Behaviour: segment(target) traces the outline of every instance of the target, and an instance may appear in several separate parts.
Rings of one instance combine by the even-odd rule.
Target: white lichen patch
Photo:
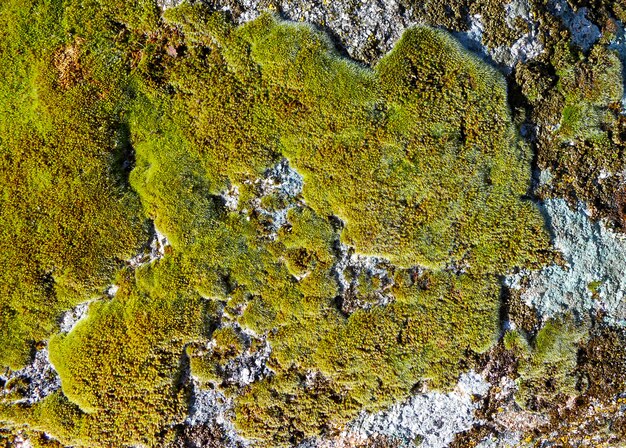
[[[183,3],[184,0],[157,0],[157,5],[163,10],[167,10],[167,9],[175,7],[182,3]]]
[[[227,210],[231,211],[235,211],[238,209],[239,201],[239,188],[235,185],[231,185],[228,190],[223,191],[220,196],[224,202],[224,206]]]
[[[240,325],[235,321],[229,321],[228,313],[224,313],[220,328],[229,327],[237,334],[241,341],[243,346],[243,350],[223,364],[219,366],[220,385],[225,386],[235,386],[242,388],[273,374],[273,370],[268,367],[267,363],[270,357],[272,350],[267,338],[256,334],[250,330]],[[214,338],[208,342],[204,351],[197,353],[203,356],[210,356],[214,351],[217,344]]]
[[[540,206],[547,219],[554,246],[562,255],[566,265],[553,264],[539,271],[521,273],[508,277],[506,282],[510,287],[520,290],[521,299],[528,305],[534,307],[544,319],[566,313],[571,313],[581,318],[601,311],[609,324],[626,326],[626,305],[625,301],[626,287],[626,241],[624,237],[608,229],[603,222],[593,222],[590,218],[589,213],[581,203],[576,210],[572,210],[563,199],[549,199]]]
[[[20,387],[19,397],[13,397],[9,398],[15,403],[33,404],[40,401],[46,397],[60,389],[61,385],[60,378],[48,358],[48,350],[45,348],[36,352],[32,362],[22,369],[15,371],[8,370],[0,375],[0,381],[3,385],[0,396],[11,396],[13,391],[13,385],[20,383]]]
[[[255,188],[256,196],[251,202],[252,209],[261,219],[268,231],[267,239],[273,240],[277,238],[277,232],[283,227],[288,224],[287,215],[290,210],[297,207],[302,207],[304,203],[300,196],[304,185],[303,177],[295,169],[291,167],[287,159],[284,158],[274,166],[265,171],[263,178],[247,183]],[[267,201],[270,197],[274,201]]]
[[[294,199],[301,193],[304,185],[303,177],[293,168],[290,165],[287,159],[283,158],[280,162],[265,172],[265,177],[259,181],[259,187],[262,197],[275,192],[281,197]]]
[[[400,441],[403,447],[414,446],[413,441],[421,440],[420,448],[445,448],[452,442],[457,434],[470,429],[478,422],[474,414],[479,405],[475,398],[482,397],[488,393],[490,385],[483,377],[471,371],[461,376],[455,390],[449,393],[432,392],[415,395],[404,402],[394,405],[388,409],[374,414],[363,413],[347,427],[337,440],[319,442],[315,445],[319,447],[336,446],[343,446],[341,440],[364,441],[381,436]]]
[[[155,234],[150,246],[152,250],[151,253],[151,261],[162,258],[165,254],[165,248],[170,245],[170,244],[166,236],[158,230],[155,225],[154,230]]]
[[[544,48],[540,40],[539,23],[535,19],[532,12],[531,6],[528,0],[513,0],[512,2],[505,5],[506,17],[507,25],[512,29],[516,29],[516,23],[521,19],[525,24],[526,28],[526,32],[519,37],[510,45],[504,45],[493,49],[490,53],[495,61],[507,67],[513,67],[519,62],[524,63],[537,57],[543,52]]]
[[[115,297],[115,296],[119,290],[119,286],[115,284],[109,286],[106,291],[106,295],[111,298]]]
[[[539,38],[539,23],[534,19],[528,0],[512,0],[514,1],[505,5],[507,25],[514,29],[516,19],[522,19],[526,24],[527,31],[519,36],[516,40],[509,45],[504,45],[494,48],[490,48],[485,45],[483,38],[485,31],[482,15],[476,14],[468,16],[469,24],[469,31],[453,33],[465,47],[490,62],[494,63],[507,73],[519,62],[524,63],[539,56],[544,49]]]
[[[220,427],[224,435],[222,442],[224,447],[236,447],[249,446],[251,443],[239,435],[232,422],[234,418],[233,401],[233,397],[226,397],[223,393],[216,389],[206,389],[201,387],[197,381],[193,380],[192,383],[193,388],[188,417],[185,423],[192,426],[204,425]]]
[[[390,50],[406,28],[415,24],[412,20],[413,12],[405,3],[397,0],[361,0],[339,1],[315,0],[284,0],[273,3],[285,18],[297,22],[306,22],[329,30],[340,39],[350,56],[358,59],[367,58],[373,47],[382,54]],[[237,18],[240,23],[246,22],[254,19],[266,8],[267,2],[262,0],[241,0],[240,4],[244,12]]]
[[[72,309],[64,313],[60,321],[60,333],[67,333],[71,332],[76,325],[87,316],[88,311],[91,301],[83,302]],[[108,291],[109,291],[116,285],[110,287]]]
[[[223,368],[224,383],[231,385],[236,385],[240,387],[245,387],[274,373],[267,365],[271,352],[271,347],[267,340],[263,340],[261,347],[255,350],[251,350],[251,340],[246,343],[247,346],[244,352],[228,362]]]
[[[153,235],[148,246],[145,250],[128,260],[128,264],[133,268],[137,268],[154,262],[164,257],[166,247],[170,246],[170,242],[164,234],[159,231],[155,225],[153,228]]]
[[[18,432],[18,433],[12,443],[12,445],[16,448],[32,448],[33,445],[32,445],[30,441],[27,437],[23,432]]]

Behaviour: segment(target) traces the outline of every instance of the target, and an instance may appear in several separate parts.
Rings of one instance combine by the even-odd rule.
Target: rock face
[[[560,18],[565,26],[569,29],[572,35],[572,39],[573,43],[581,47],[584,51],[588,51],[595,42],[597,42],[601,35],[599,28],[587,18],[588,9],[584,7],[574,11],[566,0],[550,0],[549,7],[554,15]]]
[[[526,63],[538,57],[544,50],[539,33],[539,25],[532,12],[531,6],[528,0],[516,0],[503,6],[506,12],[506,26],[514,30],[518,21],[524,23],[525,31],[519,34],[512,43],[491,48],[484,43],[485,24],[482,14],[469,15],[469,27],[468,31],[455,32],[454,34],[465,47],[508,74],[517,63]]]
[[[166,340],[155,338],[140,351],[155,350],[139,367],[150,372],[173,342],[186,341],[174,355],[171,371],[159,372],[156,388],[164,377],[179,395],[177,417],[154,432],[172,442],[167,448],[275,446],[272,441],[242,437],[246,420],[267,420],[264,432],[289,428],[281,446],[316,448],[380,447],[479,448],[544,446],[619,447],[626,442],[626,266],[626,188],[623,159],[626,152],[626,97],[614,87],[626,82],[619,65],[626,71],[626,7],[619,1],[548,0],[420,1],[398,0],[155,0],[157,6],[170,13],[185,2],[224,11],[238,24],[250,23],[266,10],[329,33],[321,42],[333,41],[340,53],[357,61],[355,71],[377,63],[411,26],[426,25],[447,30],[465,47],[505,75],[513,120],[511,146],[520,144],[520,155],[538,175],[530,187],[520,181],[524,202],[533,201],[542,212],[552,246],[533,262],[533,269],[492,273],[494,313],[501,292],[500,337],[484,354],[457,343],[463,353],[458,371],[441,391],[421,386],[419,356],[444,352],[459,324],[440,335],[428,328],[444,322],[462,322],[474,296],[464,288],[480,276],[462,257],[437,268],[390,262],[391,255],[360,254],[340,237],[346,223],[329,211],[309,222],[299,215],[312,210],[304,195],[312,175],[306,162],[298,165],[279,154],[246,180],[203,179],[203,163],[186,172],[174,172],[171,184],[158,185],[141,199],[157,198],[173,184],[189,204],[200,208],[193,213],[173,201],[155,201],[149,220],[167,212],[173,215],[164,234],[154,227],[139,256],[114,255],[121,267],[98,292],[134,318],[120,331],[119,344],[130,332],[139,346],[153,321],[166,310],[172,313],[162,327],[176,323],[186,293],[199,303],[190,315],[204,327]],[[157,30],[132,29],[138,17],[113,22],[121,46],[132,40],[128,57],[132,70],[146,70],[149,85],[185,98],[198,87],[185,78],[195,70],[206,75],[205,62],[229,44],[218,20],[209,24],[199,49],[183,40],[189,24],[179,18]],[[45,338],[33,338],[33,359],[22,369],[0,373],[0,402],[37,416],[33,421],[15,423],[38,433],[44,399],[61,390],[61,380],[48,358]],[[467,148],[447,150],[451,142],[464,142],[487,130],[464,118],[457,131],[438,122],[418,136],[449,156],[453,166]],[[353,412],[335,428],[333,414],[354,402],[363,407],[380,397],[367,394],[376,387],[398,390],[385,374],[397,370],[404,383],[403,399],[377,412]],[[81,42],[56,52],[60,89],[87,78],[80,67]],[[419,301],[418,307],[437,309],[426,325],[413,315],[403,315],[391,330],[380,324],[386,311]],[[424,81],[423,99],[443,90],[450,79],[410,66],[406,85]],[[357,321],[383,310],[378,317],[344,331],[350,344],[331,345],[333,333],[318,332],[316,326]],[[87,315],[93,295],[57,320],[62,336],[68,336]],[[208,241],[206,229],[219,226],[224,245],[204,245],[184,264],[176,265],[185,254],[177,245]],[[192,376],[190,346],[199,358],[219,357],[210,379]],[[282,93],[277,123],[285,110],[309,113],[297,94],[302,85]],[[442,271],[456,280],[427,298],[405,294],[409,286],[429,293]],[[356,360],[383,353],[368,369],[369,387],[352,396],[364,372]],[[210,99],[218,104],[233,102],[233,116],[239,113],[240,85]],[[196,55],[203,61],[170,78],[159,72],[171,61],[183,65]],[[229,63],[225,80],[248,55],[232,47],[219,56]],[[487,163],[476,192],[491,191],[500,174]],[[418,163],[422,153],[409,160],[374,160],[372,172]],[[119,277],[137,275],[143,289],[129,299]],[[321,256],[314,245],[299,247],[307,233],[319,232],[328,252]],[[313,359],[322,351],[336,351],[338,362],[318,370]],[[206,107],[199,94],[181,114],[197,119]],[[64,275],[45,269],[43,284],[50,292]],[[448,249],[469,252],[485,237],[477,230],[472,240]],[[226,339],[218,357],[216,333],[231,328],[238,342]],[[232,271],[220,257],[231,250],[231,266],[257,273],[256,279]],[[160,153],[146,164],[151,176],[167,165]],[[9,444],[28,447],[31,434],[19,429]],[[381,346],[389,340],[402,346],[390,362]],[[475,96],[476,78],[468,79],[458,97]],[[283,285],[274,304],[265,288],[272,280]],[[393,122],[400,114],[385,116],[379,103],[366,113]],[[502,246],[522,252],[528,241],[512,238]],[[423,199],[411,197],[411,209],[431,214]],[[253,120],[265,119],[255,108],[263,95],[250,95]],[[249,398],[242,418],[237,401],[252,389],[259,394]],[[133,440],[134,446],[161,446],[163,439]],[[164,300],[148,319],[145,311],[154,301],[151,292]],[[237,121],[220,136],[228,139],[243,127]],[[172,158],[177,166],[194,148],[185,148]],[[166,128],[156,119],[147,133],[158,135]],[[226,239],[237,225],[246,230],[243,238]],[[45,184],[44,176],[32,175],[28,188]],[[178,137],[154,143],[173,150]],[[228,116],[210,115],[203,118],[211,126]],[[260,242],[255,254],[241,249],[251,241]],[[535,400],[521,399],[522,389],[536,391]],[[200,146],[214,137],[207,133],[190,144]],[[250,146],[273,145],[274,134]],[[303,235],[289,238],[299,219]],[[459,199],[438,193],[447,205]],[[316,277],[326,280],[325,288],[315,288]],[[490,116],[509,116],[505,106]],[[257,66],[274,64],[267,54]],[[577,334],[573,341],[562,335],[559,330]],[[126,142],[144,144],[142,134]],[[130,366],[135,359],[130,355],[119,364]],[[388,146],[404,150],[407,140]],[[435,190],[443,179],[429,179]],[[354,136],[332,129],[348,141]],[[235,146],[245,146],[245,131]],[[402,124],[388,134],[402,134]],[[284,337],[292,332],[299,345]],[[141,395],[129,386],[131,399]],[[308,293],[289,295],[299,287]],[[0,121],[0,147],[5,139]],[[308,426],[317,417],[324,424]],[[467,323],[472,331],[480,322]]]
[[[0,374],[0,382],[3,386],[0,397],[8,396],[10,401],[17,403],[23,403],[31,405],[40,401],[46,397],[60,389],[61,385],[60,379],[53,367],[48,358],[48,352],[45,348],[37,351],[31,364],[17,371],[10,371]]]
[[[192,397],[190,403],[190,410],[186,423],[193,428],[217,428],[219,437],[214,443],[220,443],[215,446],[223,446],[231,448],[241,448],[250,446],[250,442],[245,440],[238,435],[231,421],[233,416],[233,399],[227,397],[222,393],[214,389],[202,389],[194,382]],[[204,440],[206,445],[200,444],[190,444],[199,448],[209,444]]]
[[[273,241],[276,237],[278,231],[287,224],[287,214],[291,209],[304,205],[299,196],[301,195],[304,183],[301,174],[291,167],[287,159],[284,158],[274,166],[266,170],[262,178],[257,179],[253,182],[257,196],[252,202],[256,213],[260,215],[268,231],[267,237]],[[263,199],[271,197],[275,199],[281,204],[276,206],[268,205],[270,206],[263,205]]]
[[[157,2],[158,6],[164,10],[177,6],[185,1],[186,0],[157,0]]]
[[[387,305],[395,299],[389,291],[394,282],[393,275],[396,268],[386,259],[379,257],[366,256],[355,253],[354,248],[349,246],[343,245],[340,241],[336,241],[337,261],[332,269],[339,287],[339,296],[340,306],[343,312],[349,315],[358,309],[370,309],[374,306],[382,306]],[[367,294],[359,294],[359,287],[363,283],[371,283],[373,279],[378,285]]]
[[[534,307],[544,319],[571,312],[582,320],[598,313],[604,314],[608,323],[622,326],[626,324],[626,276],[626,238],[606,228],[604,223],[591,221],[589,213],[582,203],[574,210],[562,199],[545,200],[541,206],[545,214],[553,239],[554,247],[561,252],[564,261],[562,265],[550,265],[539,271],[519,274],[509,277],[508,284],[513,288],[521,290],[521,298],[529,306]]]
[[[78,305],[74,308],[63,315],[60,324],[60,331],[63,333],[69,333],[79,321],[85,318],[87,314],[89,307],[89,301]],[[114,296],[117,291],[117,287],[114,285],[108,288],[107,293],[110,296]]]
[[[388,409],[374,414],[364,413],[348,425],[347,429],[339,436],[326,440],[309,441],[301,445],[300,448],[311,447],[322,448],[360,446],[368,441],[385,441],[382,446],[397,446],[408,447],[413,446],[414,441],[421,441],[421,448],[443,448],[449,446],[457,434],[468,430],[478,423],[474,413],[478,409],[480,399],[488,393],[490,385],[481,375],[471,371],[460,376],[455,390],[446,394],[434,392],[417,394],[405,401],[392,406]]]
[[[373,54],[383,54],[390,50],[406,28],[416,23],[411,19],[412,13],[411,9],[403,2],[395,0],[375,0],[323,1],[317,0],[311,1],[298,0],[278,2],[277,8],[285,18],[297,22],[310,23],[328,31],[338,39],[351,57],[361,60],[369,60]],[[235,17],[241,23],[252,20],[267,8],[267,2],[260,0],[241,0],[241,14]]]

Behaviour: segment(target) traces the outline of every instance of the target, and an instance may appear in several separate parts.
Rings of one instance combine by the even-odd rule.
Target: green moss
[[[530,64],[519,67],[515,77],[532,111],[531,119],[541,130],[537,136],[537,157],[539,168],[550,171],[552,181],[538,190],[539,195],[545,197],[566,197],[573,203],[581,200],[589,204],[595,216],[608,218],[619,229],[624,229],[624,191],[618,176],[613,175],[625,169],[622,154],[626,144],[623,131],[625,122],[621,112],[621,100],[623,93],[622,65],[617,54],[607,48],[606,44],[596,44],[586,56],[571,46],[568,37],[559,37],[555,27],[552,33],[554,41],[549,44],[549,51],[541,64]]]
[[[3,2],[0,11],[0,56],[5,62],[0,69],[0,233],[0,263],[12,269],[3,269],[0,278],[0,364],[17,368],[24,365],[35,342],[44,340],[56,329],[56,322],[62,311],[102,291],[123,259],[132,256],[146,236],[139,200],[129,188],[121,161],[130,155],[130,146],[120,110],[126,99],[127,69],[114,59],[117,55],[113,42],[101,40],[112,35],[111,24],[104,24],[96,36],[89,26],[101,24],[101,13],[71,25],[77,2],[43,1],[15,1]]]
[[[83,81],[72,87],[79,93],[54,96],[66,109],[49,112],[52,124],[36,119],[37,126],[64,131],[60,138],[76,132],[77,146],[68,145],[68,157],[89,159],[89,148],[79,140],[95,134],[93,179],[73,170],[65,174],[78,195],[92,192],[102,202],[114,190],[114,209],[78,208],[72,215],[90,219],[67,223],[67,232],[78,232],[87,247],[100,249],[85,266],[50,249],[50,256],[67,265],[65,278],[53,276],[54,288],[71,281],[77,292],[58,309],[95,295],[142,240],[141,221],[149,217],[172,244],[163,259],[132,271],[118,270],[119,291],[113,299],[96,301],[74,331],[50,339],[50,358],[61,376],[63,391],[30,408],[3,406],[0,420],[50,433],[67,445],[86,446],[160,445],[184,418],[189,395],[182,377],[188,357],[192,375],[203,381],[219,381],[225,362],[249,348],[227,324],[212,332],[223,311],[270,343],[273,374],[238,391],[226,381],[219,386],[235,397],[236,423],[242,434],[266,446],[281,446],[340,427],[363,410],[375,410],[408,395],[418,381],[443,390],[455,381],[471,353],[486,351],[498,333],[499,276],[514,267],[539,264],[548,242],[538,210],[521,199],[528,187],[531,151],[516,138],[506,103],[506,87],[501,77],[468,54],[445,32],[423,27],[408,30],[394,50],[370,70],[339,57],[326,37],[309,27],[280,22],[268,15],[236,28],[221,15],[187,3],[167,12],[167,23],[154,18],[152,1],[145,8],[73,2],[55,7],[77,36],[60,48],[63,64],[72,68],[63,80],[71,85],[78,75],[95,80],[92,93]],[[392,282],[387,291],[394,302],[345,315],[336,304],[342,289],[336,273],[339,243],[352,245],[357,253],[387,258]],[[278,190],[261,198],[259,183],[268,169],[284,158],[304,177],[304,188],[296,198]],[[136,165],[128,177],[120,176],[119,153],[101,150],[119,139],[136,153]],[[361,273],[355,294],[368,304],[380,285],[378,276]],[[45,190],[56,177],[31,170],[16,179],[31,179],[32,191]],[[286,211],[287,224],[271,232],[261,208]],[[227,209],[220,195],[235,185],[240,192],[237,210]],[[111,174],[112,191],[97,182],[99,169]],[[85,51],[84,71],[77,69],[73,54]],[[119,76],[105,82],[104,68],[119,68]],[[21,349],[25,338],[7,337]],[[52,70],[54,57],[41,68]],[[15,214],[16,224],[30,222]],[[55,234],[44,226],[41,235]],[[55,244],[69,244],[65,236]]]
[[[518,382],[519,389],[516,395],[516,400],[521,406],[537,410],[556,401],[561,402],[579,394],[576,388],[578,379],[576,373],[579,344],[587,337],[587,329],[576,326],[570,319],[548,321],[537,334],[530,348],[523,337],[511,333],[505,337],[505,345],[509,349],[513,349],[520,360],[518,371],[520,375]]]
[[[162,262],[147,268],[150,272],[141,272],[137,282],[129,278],[120,282],[120,288],[114,299],[92,303],[88,317],[79,323],[71,333],[54,336],[49,343],[50,359],[62,380],[63,395],[50,396],[29,410],[2,417],[16,423],[26,423],[34,429],[48,432],[67,446],[119,446],[131,444],[158,445],[166,428],[182,422],[187,416],[189,392],[181,379],[185,369],[184,346],[204,340],[210,335],[212,318],[217,312],[215,303],[203,299],[179,283],[177,288],[162,288],[158,277],[180,278],[172,262]]]

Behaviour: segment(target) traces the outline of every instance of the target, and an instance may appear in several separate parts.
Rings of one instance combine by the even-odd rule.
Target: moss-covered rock
[[[142,241],[142,223],[150,218],[171,244],[158,261],[117,272],[117,295],[92,303],[88,316],[69,332],[50,339],[50,358],[61,377],[63,390],[28,408],[0,404],[0,420],[50,434],[67,445],[81,446],[162,445],[175,439],[185,418],[189,396],[188,366],[198,382],[211,383],[234,399],[235,421],[243,435],[266,446],[281,446],[339,428],[364,409],[375,410],[407,395],[418,381],[443,390],[453,384],[471,354],[486,350],[498,337],[499,276],[518,266],[538,266],[547,253],[547,237],[539,210],[522,198],[529,186],[531,152],[516,136],[506,101],[506,87],[500,75],[470,55],[445,32],[426,27],[412,28],[377,66],[370,70],[340,57],[324,35],[307,26],[285,23],[268,14],[237,28],[222,15],[188,3],[167,11],[164,22],[152,16],[153,2],[144,9],[125,4],[106,6],[77,1],[54,5],[53,12],[64,17],[58,32],[63,43],[52,47],[41,68],[57,75],[58,87],[33,80],[37,92],[77,89],[76,98],[66,90],[54,97],[51,131],[68,158],[65,178],[78,193],[56,188],[74,208],[66,230],[82,236],[78,239],[60,239],[60,253],[50,248],[42,260],[59,270],[67,262],[66,277],[50,276],[55,291],[72,280],[76,291],[59,309],[96,295]],[[336,299],[344,287],[338,277],[339,252],[348,245],[358,254],[384,259],[389,267],[384,287],[390,301],[343,312]],[[272,370],[251,383],[220,381],[226,365],[264,339],[272,349],[266,364]],[[382,287],[379,277],[363,274],[354,280],[354,292],[365,304]],[[136,159],[133,171],[126,174],[109,143],[121,139]],[[71,257],[72,241],[100,249],[94,259]],[[15,155],[29,149],[37,156],[45,151],[11,139],[6,146]],[[20,350],[28,339],[11,333],[5,339]],[[98,162],[85,172],[71,162],[91,158]],[[27,286],[18,286],[23,306],[31,306]],[[9,181],[5,197],[12,206],[19,203]],[[15,212],[7,215],[20,225],[31,222]],[[234,328],[245,327],[253,337],[244,341]],[[104,207],[92,205],[80,195],[92,194]],[[234,321],[213,332],[217,319]],[[54,312],[48,321],[46,337],[54,330]],[[17,20],[6,8],[0,14],[6,21]],[[97,139],[90,146],[71,136]],[[107,68],[120,75],[112,78],[101,76]],[[55,234],[42,224],[42,236]],[[17,22],[28,28],[31,23],[24,17]],[[29,245],[40,242],[23,234]],[[32,175],[41,183],[47,176]]]

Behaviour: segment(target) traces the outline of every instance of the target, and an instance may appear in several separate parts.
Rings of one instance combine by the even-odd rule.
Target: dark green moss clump
[[[28,337],[16,332],[2,335],[16,350],[2,362],[13,363],[27,341],[47,338],[59,311],[97,294],[117,271],[118,295],[91,304],[89,316],[70,332],[49,340],[50,358],[61,377],[63,390],[28,408],[2,403],[0,418],[12,427],[23,425],[74,446],[160,445],[196,435],[180,435],[189,400],[188,369],[203,386],[210,382],[235,399],[235,421],[241,433],[265,446],[281,446],[340,427],[364,409],[373,411],[408,395],[418,381],[443,390],[455,381],[470,355],[485,351],[497,338],[501,275],[518,266],[537,266],[545,256],[548,241],[540,214],[523,196],[528,189],[530,150],[517,139],[506,103],[506,86],[499,75],[466,53],[447,33],[424,27],[408,30],[394,50],[370,70],[338,57],[327,38],[309,27],[280,22],[268,14],[244,26],[234,27],[220,14],[186,4],[168,11],[164,21],[151,15],[155,6],[104,8],[78,1],[49,7],[64,20],[57,33],[60,41],[39,63],[51,82],[14,74],[15,82],[37,87],[29,95],[50,95],[46,117],[24,121],[24,137],[40,136],[39,146],[3,136],[16,177],[3,177],[8,207],[23,206],[32,214],[41,199],[15,200],[21,192],[44,191],[40,221],[11,208],[9,229],[33,225],[39,230],[3,239],[19,251],[18,238],[44,252],[32,262],[22,252],[5,255],[28,268],[45,270],[50,297],[66,297],[49,316],[45,330]],[[245,386],[227,379],[226,363],[257,349],[267,340],[272,350],[267,362],[273,373]],[[142,223],[150,218],[171,243],[163,258],[141,268],[118,270],[146,238]],[[12,276],[1,285],[19,296],[2,304],[3,316],[37,305],[34,280],[11,287]],[[366,262],[379,259],[385,273],[339,269],[347,244]],[[346,311],[337,304],[346,294],[345,282],[351,282],[355,306]],[[131,150],[137,160],[130,174],[120,166],[120,157]],[[3,8],[0,17],[30,27],[30,22]],[[119,74],[105,82],[93,73],[107,69]],[[49,152],[46,168],[26,167]],[[5,129],[26,119],[21,115],[6,117]],[[21,54],[8,45],[5,55]]]

